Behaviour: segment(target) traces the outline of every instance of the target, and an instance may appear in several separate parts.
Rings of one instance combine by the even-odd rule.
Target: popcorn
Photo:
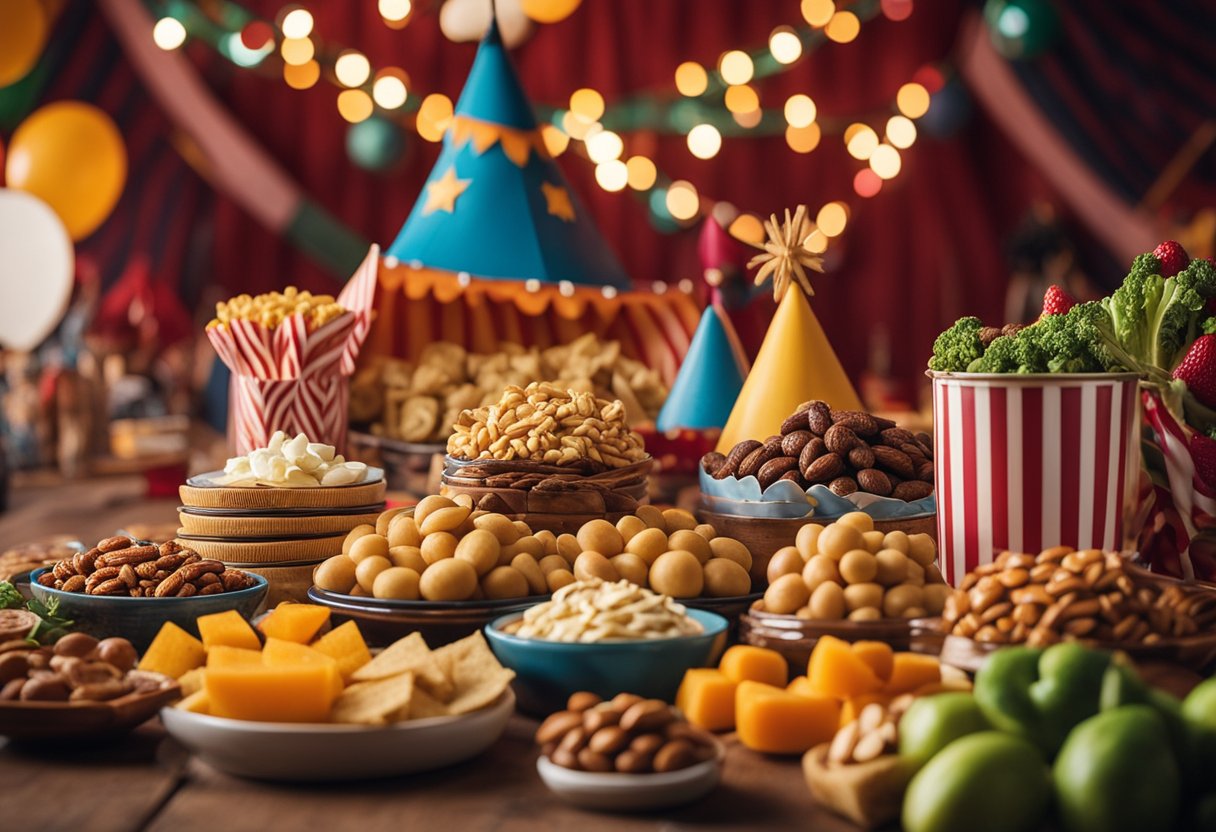
[[[216,304],[216,317],[208,324],[208,328],[225,328],[231,320],[247,320],[257,322],[270,329],[278,327],[285,319],[294,314],[302,314],[309,330],[316,330],[348,311],[330,295],[314,295],[308,291],[302,291],[290,285],[281,292],[272,292],[255,296],[242,294]]]
[[[348,461],[331,445],[312,442],[302,433],[290,439],[282,430],[274,432],[266,448],[258,448],[244,456],[229,458],[224,469],[224,476],[217,480],[218,484],[226,486],[243,486],[309,487],[350,485],[364,480],[368,467],[362,462]]]

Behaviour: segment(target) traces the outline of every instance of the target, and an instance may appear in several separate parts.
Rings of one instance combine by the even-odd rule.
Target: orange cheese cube
[[[890,678],[893,666],[894,652],[887,643],[876,641],[859,641],[852,644],[852,648],[855,654],[871,668],[879,679],[884,681]]]
[[[863,708],[868,704],[876,703],[887,706],[894,697],[882,694],[865,694],[844,701],[841,712],[840,723],[841,727],[856,720]]]
[[[812,697],[819,696],[812,690],[809,679],[805,676],[798,676],[786,686],[786,690],[797,695],[808,697]]]
[[[900,653],[895,655],[892,673],[882,692],[894,695],[912,692],[924,686],[941,682],[941,672],[939,659],[934,656],[912,653]]]
[[[735,726],[735,698],[737,683],[718,670],[710,668],[696,668],[686,671],[676,697],[676,705],[690,723],[705,730],[714,731],[732,730]]]
[[[177,679],[184,698],[202,689],[205,677],[205,667],[200,667],[188,671]]]
[[[737,645],[729,648],[723,655],[718,668],[727,678],[735,682],[754,681],[778,687],[784,687],[788,681],[789,667],[784,657],[774,650],[748,645]]]
[[[327,722],[336,695],[333,683],[334,670],[320,664],[304,664],[277,667],[257,666],[252,665],[208,668],[204,690],[209,700],[210,713],[216,716],[247,720],[277,722]]]
[[[221,645],[208,650],[206,665],[209,668],[222,667],[261,666],[263,662],[261,651]]]
[[[246,620],[235,609],[223,612],[202,616],[196,620],[201,639],[206,649],[221,645],[256,650],[261,650],[261,643],[256,633]]]
[[[199,689],[176,703],[175,707],[181,710],[201,714],[209,714],[210,712],[208,696],[205,689]]]
[[[800,754],[821,743],[830,741],[838,727],[840,715],[840,702],[824,696],[809,697],[791,693],[783,689],[752,681],[745,681],[739,684],[736,696],[736,728],[740,741],[747,747],[756,751],[778,754]]]
[[[313,665],[325,667],[331,677],[331,683],[335,689],[335,696],[340,695],[344,686],[337,662],[331,657],[308,646],[274,638],[268,638],[261,654],[263,664],[269,667],[280,667],[298,665]]]
[[[830,636],[823,636],[818,639],[810,657],[807,674],[812,689],[816,694],[840,699],[846,699],[868,693],[878,692],[882,687],[882,682],[870,666],[857,654],[847,642]]]
[[[336,662],[343,679],[348,680],[355,671],[371,660],[371,654],[355,622],[349,620],[315,641],[311,646],[315,650],[333,658]]]
[[[317,605],[289,603],[285,602],[276,607],[261,623],[259,627],[265,636],[308,645],[328,619],[330,614],[329,608]]]
[[[192,669],[202,666],[206,658],[206,651],[202,642],[172,622],[165,622],[138,664],[140,670],[158,672],[176,679]]]

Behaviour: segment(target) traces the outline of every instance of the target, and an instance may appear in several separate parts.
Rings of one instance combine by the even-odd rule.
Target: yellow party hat
[[[727,453],[739,442],[746,439],[761,440],[780,433],[780,425],[801,403],[813,399],[825,400],[833,409],[861,409],[860,400],[807,300],[805,292],[812,293],[805,267],[821,272],[820,258],[806,249],[804,242],[813,229],[805,216],[805,208],[800,206],[793,216],[786,212],[784,225],[774,215],[767,224],[768,240],[759,246],[767,253],[755,256],[749,266],[761,265],[758,282],[772,275],[779,304],[754,363],[732,410],[717,447],[718,452]]]

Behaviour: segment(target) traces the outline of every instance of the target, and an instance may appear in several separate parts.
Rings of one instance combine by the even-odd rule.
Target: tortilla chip
[[[358,683],[348,686],[334,704],[331,717],[333,722],[375,725],[384,725],[390,715],[408,708],[415,693],[414,674],[407,672],[374,681]]]
[[[415,674],[417,683],[440,699],[445,700],[452,695],[453,685],[420,633],[415,632],[391,645],[353,673],[351,677],[354,681],[372,681],[409,672]]]
[[[434,658],[452,681],[455,689],[453,696],[446,703],[447,713],[455,715],[468,713],[488,706],[500,696],[515,676],[515,672],[501,666],[479,630],[468,637],[440,648],[433,653]]]
[[[420,688],[415,691],[408,708],[395,714],[396,721],[408,719],[418,719],[451,715],[448,706],[433,697]]]

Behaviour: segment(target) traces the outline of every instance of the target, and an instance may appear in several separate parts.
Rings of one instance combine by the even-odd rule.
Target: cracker
[[[390,715],[408,709],[415,694],[414,674],[407,672],[377,680],[358,683],[348,686],[334,704],[331,717],[333,722],[373,725],[387,724]]]
[[[419,719],[451,715],[448,706],[433,697],[420,688],[417,688],[407,710],[406,708],[394,715],[396,720],[411,719]]]
[[[497,700],[515,676],[514,671],[503,667],[493,654],[480,631],[465,638],[439,648],[433,655],[455,686],[454,694],[446,703],[447,713],[455,715],[468,713],[485,707]]]
[[[430,650],[420,633],[415,632],[391,645],[376,656],[372,660],[355,671],[351,678],[356,682],[372,681],[409,672],[416,674],[418,684],[440,699],[445,700],[452,695],[453,684],[436,659],[436,654]]]

